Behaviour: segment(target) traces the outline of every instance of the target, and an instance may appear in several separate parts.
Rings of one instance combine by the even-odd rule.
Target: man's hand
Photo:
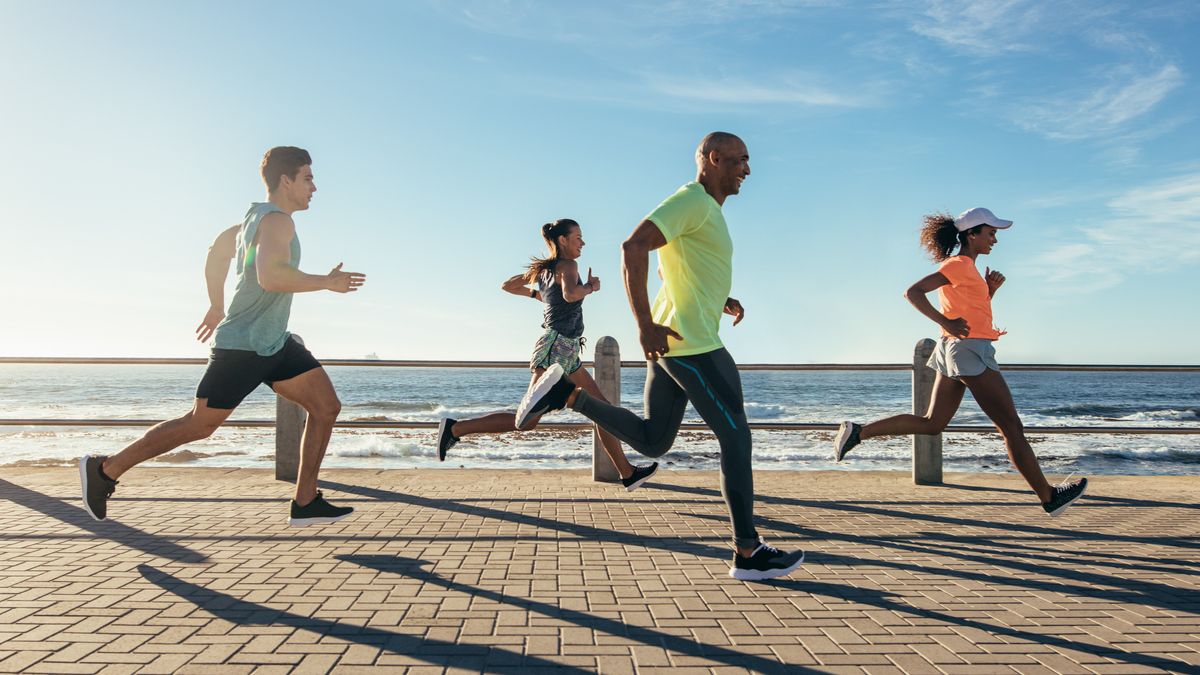
[[[744,318],[745,311],[739,300],[729,297],[726,302],[723,309],[723,312],[734,317],[732,325],[735,326]]]
[[[960,338],[966,338],[969,334],[969,326],[966,320],[962,318],[948,319],[942,326],[953,336]]]
[[[365,274],[350,272],[345,272],[341,270],[343,263],[340,263],[327,274],[327,289],[335,292],[342,293],[354,292],[365,283]]]
[[[985,273],[984,277],[987,283],[989,291],[989,296],[993,295],[1004,282],[1006,277],[997,271],[992,271],[989,267],[985,267]]]
[[[210,307],[210,308],[197,328],[196,333],[198,341],[205,343],[210,339],[218,326],[225,316],[223,309],[220,307]]]
[[[600,278],[592,275],[592,268],[589,267],[588,272],[586,285],[590,287],[593,293],[599,291],[601,286]]]
[[[667,326],[651,323],[639,330],[639,337],[646,359],[653,361],[667,354],[669,349],[667,340],[668,336],[673,337],[678,340],[683,340],[682,336]]]

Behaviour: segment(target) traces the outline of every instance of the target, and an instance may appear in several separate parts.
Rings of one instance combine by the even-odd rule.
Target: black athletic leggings
[[[729,508],[736,546],[755,548],[759,542],[753,521],[753,483],[751,457],[751,436],[745,415],[740,378],[734,360],[725,348],[708,353],[678,357],[665,357],[649,363],[645,389],[645,419],[623,408],[596,400],[583,391],[579,392],[573,408],[642,454],[654,458],[662,457],[673,445],[689,400],[705,422],[715,433],[719,442],[722,492]]]

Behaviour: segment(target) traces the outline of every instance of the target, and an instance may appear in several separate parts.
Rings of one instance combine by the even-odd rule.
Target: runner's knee
[[[308,407],[307,411],[309,415],[320,421],[331,423],[336,420],[341,411],[341,403],[336,394],[326,397],[322,397]]]

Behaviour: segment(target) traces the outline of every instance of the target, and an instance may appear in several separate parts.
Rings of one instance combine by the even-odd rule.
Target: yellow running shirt
[[[651,309],[654,322],[671,328],[684,337],[682,341],[668,338],[668,356],[685,356],[715,351],[723,346],[718,334],[722,312],[731,290],[733,246],[721,208],[700,183],[693,181],[686,184],[664,201],[645,218],[656,225],[668,243],[657,250],[663,282]]]

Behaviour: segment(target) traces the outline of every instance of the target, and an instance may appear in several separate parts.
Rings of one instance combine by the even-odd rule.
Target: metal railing
[[[927,339],[917,343],[912,364],[776,364],[764,363],[738,364],[739,371],[911,371],[913,375],[913,414],[924,415],[936,374],[924,364],[936,343]],[[279,479],[294,480],[299,461],[299,442],[305,418],[303,410],[290,401],[277,396],[276,419],[227,420],[223,426],[239,428],[276,428],[276,474]],[[611,337],[601,337],[595,345],[595,360],[584,362],[583,366],[593,368],[594,376],[604,395],[611,400],[619,400],[621,368],[645,368],[644,361],[620,361],[618,343]],[[0,357],[0,365],[205,365],[206,358],[84,357]],[[528,368],[528,361],[379,360],[373,359],[327,359],[321,365],[332,367],[469,368]],[[1004,364],[1007,371],[1200,373],[1200,365],[1082,365],[1060,364]],[[1099,425],[1095,426],[1025,426],[1026,432],[1041,434],[1129,434],[1200,435],[1200,427],[1171,427]],[[913,436],[913,477],[918,484],[936,484],[942,481],[941,436]],[[160,423],[159,419],[29,418],[0,418],[0,426],[89,427],[143,427]],[[434,421],[338,421],[335,427],[362,429],[433,429],[438,425]],[[751,422],[751,429],[768,431],[830,431],[838,429],[838,423],[797,423]],[[596,480],[615,480],[617,476],[594,431],[593,475]],[[945,428],[945,433],[995,433],[995,427],[984,425],[950,425]],[[546,423],[539,424],[538,429],[557,430],[595,428],[590,422]],[[703,423],[684,423],[683,430],[708,430]]]

